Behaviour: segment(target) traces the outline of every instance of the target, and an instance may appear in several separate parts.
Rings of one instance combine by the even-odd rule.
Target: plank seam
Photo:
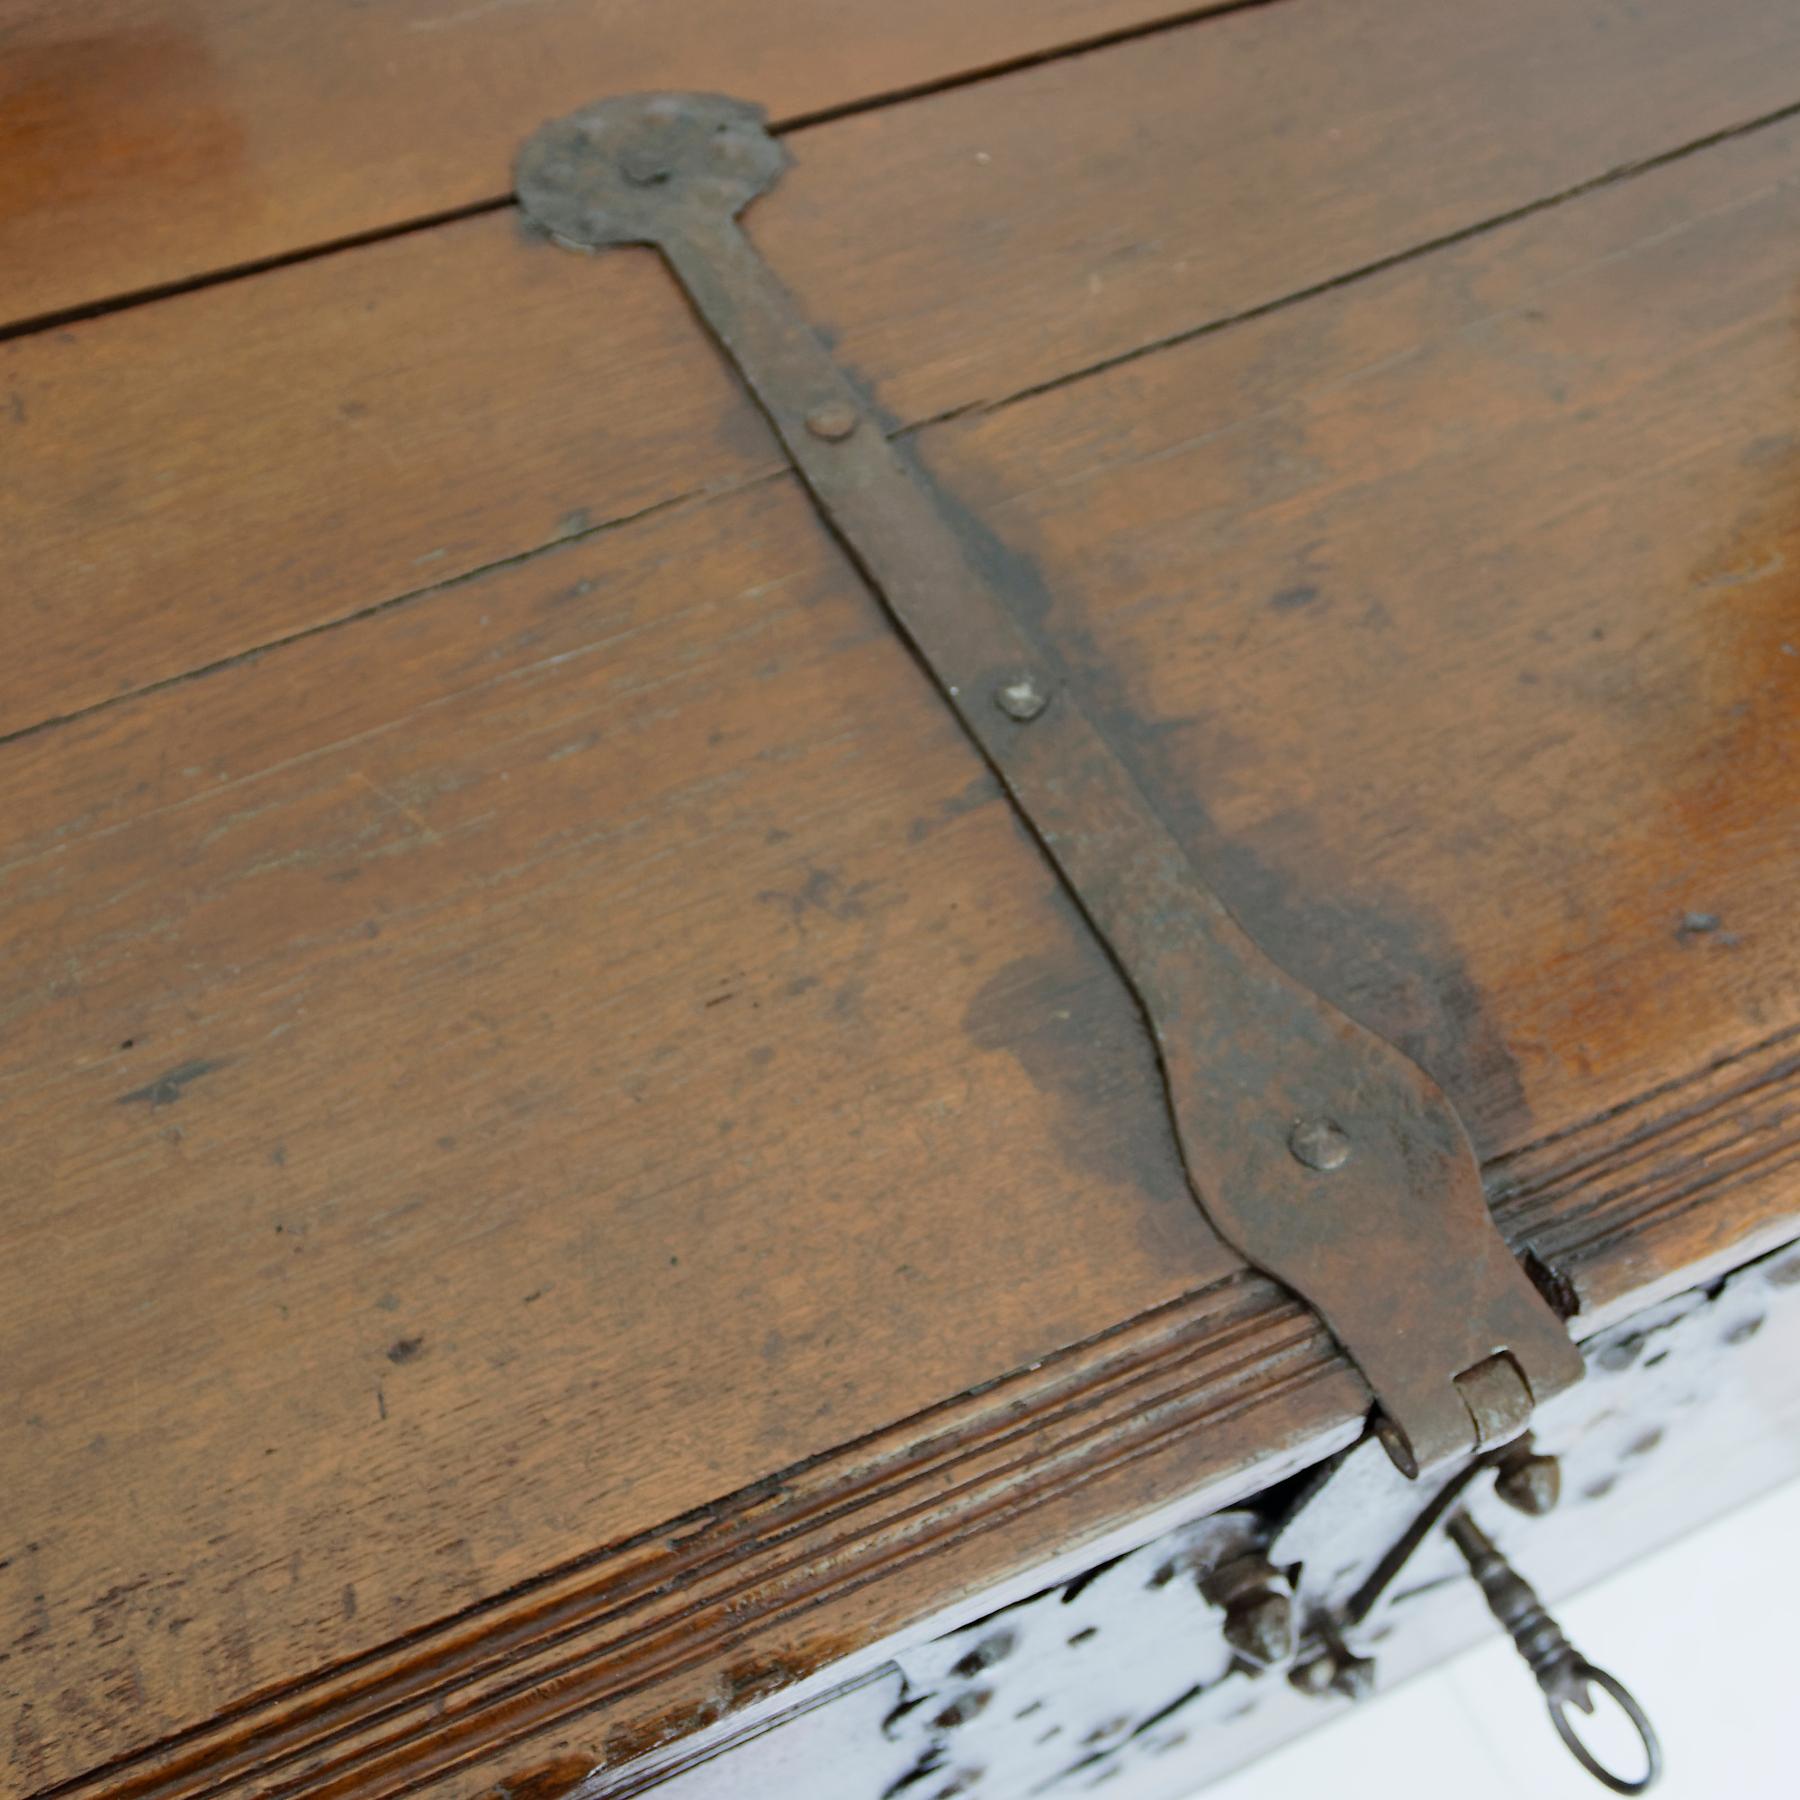
[[[1364,281],[1737,139],[1747,137],[1800,117],[1800,100],[1779,109],[1646,158],[1627,163],[1558,192],[1393,253],[1321,281],[1157,339],[989,401],[964,403],[895,427],[887,435],[898,441],[973,414],[990,414],[1154,355],[1270,316]],[[486,562],[449,578],[387,597],[334,619],[322,620],[185,670],[0,734],[0,749],[134,701],[247,664],[271,652],[394,611],[570,545],[577,544],[680,507],[741,494],[773,479],[795,479],[784,461],[745,478],[683,491],[586,528]],[[510,204],[502,201],[453,216],[464,217]],[[1278,4],[1284,0],[1246,0],[1247,5]]]
[[[321,240],[268,255],[1,323],[0,343],[102,317],[500,211],[515,204],[511,192],[487,196],[384,225]],[[1212,0],[1201,4],[1068,42],[795,114],[768,126],[779,137],[993,80],[1240,13],[1300,0]]]
[[[1253,322],[1381,275],[1415,261],[1480,238],[1737,139],[1751,136],[1800,116],[1798,101],[1646,157],[1626,162],[1563,189],[1391,253],[1321,281],[1117,353],[1096,362],[1032,384],[997,399],[959,410],[993,413],[1242,324]]]

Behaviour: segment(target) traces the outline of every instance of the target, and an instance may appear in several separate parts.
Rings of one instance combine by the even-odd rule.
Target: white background
[[[1631,1688],[1660,1730],[1667,1769],[1656,1800],[1800,1800],[1800,1485],[1794,1483],[1551,1609],[1581,1652]],[[1605,1800],[1607,1791],[1578,1768],[1553,1732],[1532,1677],[1497,1627],[1494,1641],[1369,1703],[1205,1791],[1204,1800],[1497,1800]],[[1598,1723],[1590,1741],[1603,1747]],[[1621,1752],[1620,1769],[1636,1772]]]

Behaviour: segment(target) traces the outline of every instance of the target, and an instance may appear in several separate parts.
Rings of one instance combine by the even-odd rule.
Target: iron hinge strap
[[[1472,1145],[1445,1095],[1417,1065],[1277,967],[1229,914],[1050,659],[1017,621],[983,561],[736,224],[736,213],[777,180],[788,159],[752,105],[711,95],[642,95],[607,100],[544,126],[520,152],[516,191],[527,214],[560,243],[589,250],[620,243],[654,243],[762,407],[821,512],[925,664],[1133,989],[1158,1045],[1174,1127],[1192,1190],[1214,1228],[1252,1264],[1287,1284],[1317,1310],[1372,1387],[1390,1452],[1408,1470],[1430,1466],[1521,1430],[1534,1404],[1578,1379],[1583,1365],[1560,1321],[1532,1285],[1491,1222]]]

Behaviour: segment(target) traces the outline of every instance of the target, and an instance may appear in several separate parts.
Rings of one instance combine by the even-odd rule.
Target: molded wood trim
[[[970,1593],[1193,1489],[1222,1506],[1263,1486],[1272,1462],[1310,1444],[1322,1455],[1355,1428],[1367,1392],[1321,1328],[1270,1282],[1250,1275],[1221,1282],[876,1435],[799,1466],[366,1657],[224,1714],[193,1734],[50,1791],[123,1800],[201,1800],[231,1794],[389,1800],[427,1784],[441,1794],[475,1794],[501,1763],[530,1764],[543,1733],[572,1731],[590,1749],[565,1760],[572,1777],[604,1762],[623,1762],[722,1719],[915,1622],[907,1572],[931,1556],[935,1611],[951,1568]],[[1498,1216],[1515,1248],[1535,1251],[1560,1285],[1582,1296],[1620,1297],[1644,1266],[1649,1238],[1743,1257],[1800,1216],[1800,1033],[1788,1031],[1562,1136],[1499,1158],[1491,1172]]]

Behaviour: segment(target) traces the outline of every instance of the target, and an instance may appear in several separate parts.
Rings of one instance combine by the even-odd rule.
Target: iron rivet
[[[1290,1683],[1298,1690],[1309,1695],[1321,1696],[1328,1692],[1337,1673],[1337,1658],[1328,1650],[1314,1655],[1292,1668],[1289,1673]]]
[[[1026,673],[1007,678],[995,688],[994,699],[1000,710],[1015,721],[1027,722],[1039,716],[1049,704],[1049,695],[1039,684],[1033,675]]]
[[[1375,1684],[1376,1666],[1373,1659],[1345,1652],[1333,1675],[1331,1689],[1341,1696],[1354,1702],[1363,1700],[1372,1692]]]
[[[1199,1590],[1207,1600],[1226,1609],[1223,1633],[1226,1643],[1257,1673],[1270,1666],[1290,1660],[1294,1651],[1294,1611],[1288,1581],[1260,1551],[1250,1550],[1199,1577]]]
[[[1287,1141],[1291,1154],[1305,1166],[1320,1172],[1329,1172],[1342,1166],[1351,1155],[1350,1137],[1338,1126],[1325,1118],[1300,1121],[1291,1130]]]
[[[1496,1494],[1509,1505],[1528,1516],[1542,1517],[1554,1510],[1560,1497],[1560,1465],[1555,1457],[1515,1447],[1501,1462],[1495,1485]]]
[[[666,150],[652,144],[639,144],[626,147],[620,157],[620,168],[630,182],[639,186],[653,186],[667,180],[672,172],[672,166]]]
[[[848,438],[856,429],[858,422],[857,414],[849,405],[833,401],[814,410],[806,418],[807,429],[817,438],[830,442],[836,442]]]
[[[1223,1627],[1223,1635],[1227,1644],[1258,1671],[1284,1662],[1294,1653],[1293,1604],[1284,1592],[1264,1591],[1244,1596],[1229,1608]]]

